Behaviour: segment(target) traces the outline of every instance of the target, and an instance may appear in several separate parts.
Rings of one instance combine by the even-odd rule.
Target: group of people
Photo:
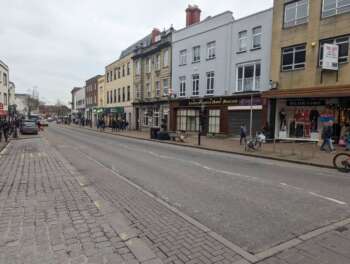
[[[5,118],[1,119],[0,117],[0,142],[2,142],[2,138],[4,138],[6,143],[7,142],[8,142],[9,137],[11,134],[15,137],[17,137],[17,129],[19,128],[20,124],[20,120],[16,119],[10,121]]]
[[[111,125],[112,131],[115,131],[116,132],[121,130],[122,131],[127,129],[129,125],[130,124],[126,121],[128,120],[122,119],[114,119],[111,121]]]
[[[336,150],[333,143],[333,125],[334,124],[330,123],[326,125],[325,125],[322,132],[322,136],[323,142],[321,146],[321,151],[327,151],[326,146],[328,149],[328,151],[332,152],[336,151]],[[339,145],[342,146],[344,146],[346,151],[350,151],[350,127],[348,126],[347,125],[348,131],[347,130],[339,141]]]

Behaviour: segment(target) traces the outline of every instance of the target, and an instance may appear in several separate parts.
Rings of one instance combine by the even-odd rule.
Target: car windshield
[[[27,121],[25,123],[24,121],[24,126],[32,127],[36,126],[36,123],[35,122]]]

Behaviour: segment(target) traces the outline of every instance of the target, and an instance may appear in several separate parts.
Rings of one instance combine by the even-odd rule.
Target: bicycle
[[[336,169],[342,172],[350,172],[350,154],[346,153],[340,153],[336,155],[333,160],[333,164]]]

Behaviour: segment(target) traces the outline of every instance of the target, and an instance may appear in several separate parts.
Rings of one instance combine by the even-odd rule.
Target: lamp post
[[[198,139],[198,144],[200,147],[201,143],[201,135],[203,127],[203,118],[205,106],[203,102],[203,99],[201,99],[200,101],[200,105],[199,122]]]

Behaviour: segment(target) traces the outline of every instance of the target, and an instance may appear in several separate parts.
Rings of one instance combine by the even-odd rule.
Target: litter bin
[[[160,130],[160,128],[154,127],[153,126],[150,130],[150,138],[153,139],[157,139],[157,135]]]

